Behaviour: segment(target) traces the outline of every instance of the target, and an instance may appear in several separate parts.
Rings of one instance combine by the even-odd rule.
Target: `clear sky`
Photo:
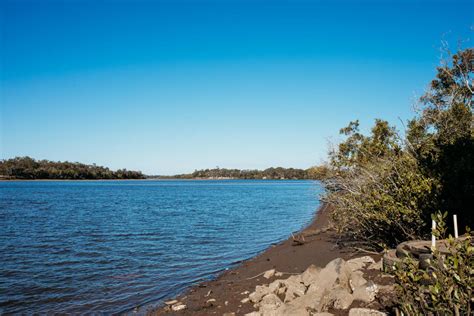
[[[337,140],[338,129],[353,119],[359,119],[366,128],[379,116],[401,127],[398,118],[405,120],[411,116],[411,105],[433,77],[439,56],[440,41],[445,37],[455,49],[457,40],[473,37],[474,1],[260,1],[48,1],[0,0],[0,50],[1,158],[27,155],[40,159],[79,161],[117,168],[139,169],[149,174],[174,174],[212,167],[259,168],[277,166],[305,168],[321,162],[326,157],[328,140]]]

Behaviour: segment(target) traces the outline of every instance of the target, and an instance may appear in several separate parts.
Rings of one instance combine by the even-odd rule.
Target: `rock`
[[[176,304],[174,305],[170,308],[174,311],[178,311],[186,309],[186,305],[184,304]]]
[[[368,266],[368,269],[373,270],[377,270],[381,271],[382,269],[383,263],[383,259],[380,260],[380,261],[373,263]]]
[[[172,305],[176,304],[177,302],[178,304],[178,300],[171,300],[169,301],[165,301],[164,303],[169,306]]]
[[[343,259],[337,258],[330,262],[319,272],[318,277],[314,281],[309,287],[307,293],[311,293],[312,295],[319,296],[318,298],[319,300],[321,295],[340,285],[344,287],[348,285],[348,282],[350,274],[350,270],[347,268],[346,263]]]
[[[251,292],[247,291],[245,291],[240,294],[242,295],[247,295]]]
[[[228,305],[228,301],[225,301],[224,304],[226,307]]]
[[[207,300],[205,304],[206,307],[210,307],[215,305],[216,301],[216,299],[212,299],[214,298]]]
[[[283,304],[279,297],[272,293],[273,294],[269,294],[262,298],[261,302],[257,304],[259,308],[259,312],[264,316],[278,316],[277,309]]]
[[[282,295],[286,293],[287,288],[284,286],[282,287],[281,287],[277,290],[276,294],[278,295]]]
[[[259,312],[253,312],[245,314],[245,316],[261,316],[261,313]]]
[[[269,288],[265,286],[258,286],[257,284],[255,292],[251,293],[249,296],[250,301],[254,302],[255,303],[259,302],[262,298],[264,296],[270,293],[269,290]]]
[[[283,275],[283,273],[281,272],[275,272],[275,276],[278,277],[284,276]]]
[[[233,312],[228,312],[226,313],[225,313],[221,316],[233,316],[237,315]]]
[[[351,308],[348,315],[351,316],[386,316],[387,314],[376,310],[364,308]]]
[[[249,298],[245,298],[241,300],[241,303],[245,303],[244,304],[249,302],[251,300]]]
[[[375,297],[378,291],[378,288],[376,284],[371,281],[368,281],[365,285],[355,288],[354,293],[353,291],[354,300],[359,300],[364,302],[369,303],[375,300]]]
[[[334,316],[334,314],[327,312],[322,312],[320,313],[315,313],[311,315],[313,316]]]
[[[321,269],[312,264],[301,274],[301,279],[303,283],[307,286],[308,286],[316,281],[319,275],[319,273],[321,270]]]
[[[285,284],[280,280],[275,280],[275,281],[269,284],[268,288],[270,293],[277,293],[280,288],[285,286]]]
[[[276,310],[274,314],[277,316],[284,316],[288,315],[295,316],[310,316],[310,314],[306,308],[302,306],[296,306],[285,304],[283,304]]]
[[[376,262],[375,261],[372,257],[368,256],[365,256],[361,257],[348,260],[347,263],[348,266],[351,271],[359,270],[366,267],[368,264],[372,264]]]
[[[333,306],[334,308],[342,310],[348,309],[352,303],[354,299],[353,295],[346,289],[342,288],[339,288],[332,291],[329,296],[329,300]]]
[[[363,279],[363,272],[358,270],[357,271],[353,271],[350,276],[349,284],[351,288],[352,291],[355,291],[355,289],[364,285],[368,282],[367,281],[364,277]]]
[[[284,302],[288,302],[296,298],[304,295],[306,291],[306,287],[303,282],[302,284],[301,277],[298,275],[292,275],[294,276],[290,276],[288,279],[281,281],[283,282],[285,287],[286,287],[285,296]]]
[[[263,275],[264,278],[268,279],[274,276],[276,271],[275,269],[269,269],[271,270],[267,270]]]

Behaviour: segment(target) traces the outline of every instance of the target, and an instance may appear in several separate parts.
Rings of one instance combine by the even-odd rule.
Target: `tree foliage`
[[[88,165],[76,162],[57,162],[45,160],[38,160],[28,157],[17,157],[10,159],[0,161],[0,178],[13,179],[73,179],[77,180],[88,179],[141,179],[145,176],[139,171],[132,171],[124,169],[120,169],[116,171],[112,171],[108,168],[94,165]]]
[[[409,121],[405,137],[400,137],[397,131],[385,121],[377,119],[369,135],[363,135],[359,130],[359,121],[354,121],[339,131],[346,139],[329,153],[333,177],[326,181],[329,191],[325,199],[337,206],[334,214],[337,226],[343,235],[364,241],[372,248],[394,247],[400,241],[425,237],[431,232],[428,226],[430,215],[438,210],[444,210],[451,214],[458,214],[461,224],[472,225],[471,209],[474,204],[474,140],[472,102],[474,55],[473,49],[465,49],[451,56],[449,62],[443,62],[429,88],[420,100],[419,109],[415,117]]]

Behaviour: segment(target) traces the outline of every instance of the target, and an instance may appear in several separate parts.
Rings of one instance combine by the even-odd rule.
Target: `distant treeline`
[[[318,166],[307,169],[284,168],[280,167],[273,168],[268,168],[264,170],[244,170],[220,168],[197,170],[189,174],[183,174],[171,176],[156,176],[155,178],[193,179],[323,179],[327,173],[326,167],[322,166]]]
[[[38,160],[28,157],[17,157],[10,159],[0,161],[0,178],[7,179],[56,179],[67,180],[72,179],[76,180],[87,179],[142,179],[146,177],[139,171],[132,171],[124,169],[113,171],[105,167],[93,165],[88,165],[76,162],[57,162],[46,160]]]

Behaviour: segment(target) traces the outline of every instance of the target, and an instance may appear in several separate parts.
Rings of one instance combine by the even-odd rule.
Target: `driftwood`
[[[305,238],[303,234],[296,235],[296,237],[292,232],[293,246],[295,246],[302,245],[306,243],[306,242]]]

